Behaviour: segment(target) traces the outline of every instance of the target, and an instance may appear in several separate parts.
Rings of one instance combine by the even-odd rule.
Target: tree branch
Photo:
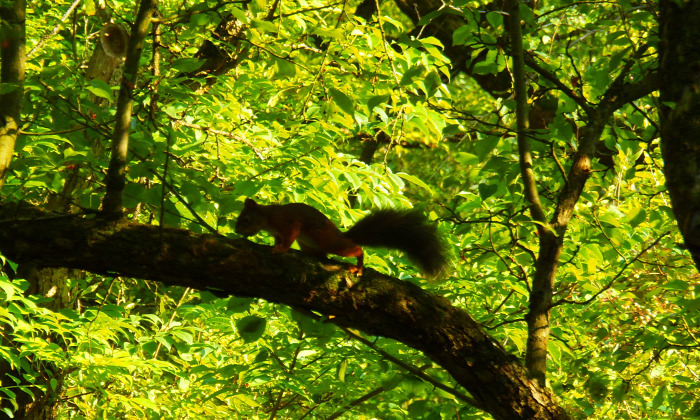
[[[567,86],[554,74],[540,65],[531,54],[529,54],[524,56],[524,60],[527,66],[554,85],[558,89],[567,96],[574,101],[587,113],[590,108],[590,104],[586,100],[586,99],[578,95],[574,90]]]
[[[653,71],[648,72],[639,82],[625,83],[629,78],[629,71],[636,60],[630,60],[606,91],[598,105],[593,106],[562,83],[552,74],[541,68],[531,58],[526,62],[529,66],[546,78],[577,103],[586,114],[587,122],[580,132],[578,149],[575,155],[565,183],[559,194],[556,207],[552,218],[549,223],[551,230],[540,230],[540,249],[536,263],[530,300],[529,311],[526,317],[528,324],[528,336],[526,358],[526,365],[533,376],[543,385],[546,372],[547,346],[550,329],[549,322],[552,305],[553,289],[566,230],[591,172],[591,164],[597,144],[608,121],[615,111],[624,105],[653,92],[658,83],[658,78]]]
[[[398,340],[422,352],[449,372],[459,384],[465,387],[479,404],[496,419],[567,419],[568,415],[556,403],[550,392],[531,381],[519,361],[504,351],[464,310],[454,307],[445,299],[428,293],[412,283],[398,280],[367,269],[360,282],[350,289],[347,284],[356,281],[343,262],[321,261],[297,252],[281,255],[272,253],[270,248],[239,239],[234,240],[211,235],[200,235],[184,230],[74,216],[51,217],[31,207],[0,205],[0,251],[7,259],[50,267],[71,267],[105,275],[116,275],[146,279],[203,290],[213,290],[223,294],[259,297],[270,301],[317,312],[333,318],[333,322],[344,327],[359,329],[367,333]],[[34,217],[22,220],[10,219],[16,213]]]
[[[74,0],[67,10],[61,18],[59,23],[55,25],[53,29],[48,33],[43,36],[39,43],[33,47],[27,55],[31,57],[37,51],[45,44],[47,40],[54,36],[60,31],[61,25],[70,15],[80,3],[80,0]]]
[[[528,127],[528,102],[525,79],[525,66],[520,23],[519,0],[507,0],[506,9],[509,13],[508,28],[511,40],[511,53],[513,64],[513,80],[516,109],[517,139],[521,173],[523,180],[525,197],[528,202],[533,219],[538,222],[538,231],[542,232],[547,226],[546,215],[540,201],[536,180],[533,168],[533,161],[530,142],[527,135]]]
[[[126,59],[117,104],[116,118],[112,141],[110,164],[105,179],[106,193],[102,203],[104,213],[112,217],[120,217],[122,210],[122,193],[125,186],[125,174],[133,101],[133,92],[136,82],[140,57],[147,31],[157,6],[157,0],[142,0],[129,39],[126,54]]]

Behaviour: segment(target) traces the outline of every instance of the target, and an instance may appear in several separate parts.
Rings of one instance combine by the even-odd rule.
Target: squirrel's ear
[[[257,203],[252,199],[250,198],[246,198],[244,205],[245,208],[252,208],[257,207]]]

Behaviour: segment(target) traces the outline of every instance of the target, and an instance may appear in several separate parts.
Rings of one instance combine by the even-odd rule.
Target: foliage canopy
[[[700,416],[698,340],[700,281],[691,257],[683,250],[666,189],[659,140],[657,68],[659,38],[656,3],[628,1],[520,3],[529,130],[516,129],[517,101],[511,90],[494,87],[503,76],[516,80],[505,4],[466,1],[418,2],[412,15],[404,2],[301,1],[197,2],[160,0],[140,59],[133,100],[123,206],[128,220],[229,236],[246,196],[264,202],[302,202],[315,206],[344,229],[372,208],[418,206],[437,223],[455,258],[450,274],[433,282],[421,277],[401,255],[377,249],[368,251],[365,265],[415,284],[469,312],[506,351],[524,361],[535,344],[530,328],[544,270],[553,272],[550,300],[544,309],[551,330],[545,343],[547,383],[572,418],[675,418]],[[215,293],[129,278],[68,271],[54,273],[62,288],[36,286],[29,271],[0,254],[0,324],[3,332],[0,353],[13,370],[2,377],[0,397],[5,415],[23,409],[19,394],[26,393],[36,402],[47,396],[56,418],[360,418],[402,419],[481,418],[485,412],[467,403],[472,399],[440,365],[403,343],[333,326],[329,318],[250,297],[220,297]],[[107,79],[85,75],[104,25],[110,21],[128,28],[138,12],[131,2],[82,2],[74,9],[65,1],[36,1],[27,6],[27,51],[20,133],[0,197],[3,203],[29,202],[52,211],[93,214],[103,200],[122,74]],[[528,139],[542,219],[537,218],[523,171],[523,137]],[[9,19],[0,19],[0,42],[12,42]],[[271,245],[271,238],[261,235],[253,241]],[[17,87],[3,82],[0,94]],[[548,261],[547,248],[557,249]]]

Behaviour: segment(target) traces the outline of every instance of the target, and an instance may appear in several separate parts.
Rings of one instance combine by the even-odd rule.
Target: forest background
[[[14,1],[0,2],[0,264],[0,355],[0,416],[20,418],[416,418],[700,418],[699,275],[693,261],[700,231],[697,145],[700,8],[696,2],[610,1],[493,2],[453,1],[153,1]],[[367,249],[365,274],[358,286],[344,263],[317,260],[295,253],[274,256],[267,247],[236,238],[232,228],[247,196],[264,203],[304,202],[318,208],[344,229],[376,207],[417,207],[437,223],[454,259],[451,268],[437,279],[425,279],[397,253]],[[272,239],[261,234],[252,241],[269,245]]]

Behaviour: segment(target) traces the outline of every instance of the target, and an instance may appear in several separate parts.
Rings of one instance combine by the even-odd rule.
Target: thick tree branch
[[[320,313],[330,317],[339,325],[398,340],[422,352],[444,368],[496,419],[567,419],[567,414],[554,401],[551,393],[530,380],[521,364],[494,342],[466,312],[410,283],[367,270],[359,283],[349,272],[345,264],[318,260],[295,252],[285,255],[272,254],[270,247],[256,245],[244,240],[234,240],[212,235],[198,235],[188,231],[121,222],[85,219],[75,216],[46,217],[18,220],[9,218],[16,214],[31,215],[35,210],[0,205],[0,252],[10,260],[46,266],[78,268],[105,275],[116,275],[140,278],[199,289],[207,289],[240,296],[252,296]]]

